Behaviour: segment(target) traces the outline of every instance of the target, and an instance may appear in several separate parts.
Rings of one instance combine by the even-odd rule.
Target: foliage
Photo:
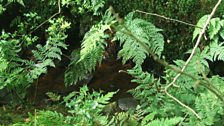
[[[197,120],[195,116],[187,110],[183,110],[180,105],[176,103],[172,100],[162,91],[164,87],[171,82],[176,73],[171,70],[166,70],[166,75],[163,79],[165,78],[166,84],[160,84],[160,81],[156,79],[150,74],[146,72],[143,72],[140,66],[137,66],[127,72],[135,78],[131,81],[138,83],[140,85],[134,89],[130,91],[134,97],[140,100],[141,105],[137,112],[139,116],[147,115],[143,117],[143,124],[153,125],[157,125],[161,124],[165,121],[164,118],[178,116],[184,118],[184,115],[189,114],[191,115],[184,121],[180,118],[176,121],[172,120],[177,124],[181,121],[185,125],[194,125],[195,121],[199,125],[213,125],[219,123],[223,114],[223,109],[222,102],[210,92],[204,88],[197,85],[197,83],[192,79],[188,77],[184,76],[180,77],[175,84],[178,85],[178,92],[176,88],[170,89],[170,93],[181,101],[197,111],[203,117],[201,120]],[[203,78],[202,75],[208,75],[208,66],[204,57],[198,52],[192,60],[185,72],[190,73],[197,78]],[[208,78],[216,89],[221,89],[221,85],[223,84],[223,79],[214,76],[213,78]],[[174,63],[179,67],[183,66],[184,62],[179,60]],[[218,101],[215,104],[214,101]]]
[[[223,30],[224,24],[224,20],[219,18],[213,18],[212,20],[211,18],[210,24],[208,28],[208,35],[209,35],[208,37],[212,40],[218,41],[220,36],[223,41],[224,37],[224,28]],[[197,24],[198,27],[202,27],[206,21],[208,17],[208,15],[205,15],[201,18],[200,18]],[[195,28],[195,30],[193,34],[193,41],[196,37],[200,32],[200,28]]]
[[[143,72],[141,66],[137,65],[132,69],[128,70],[128,74],[132,75],[135,78],[131,81],[140,85],[136,87],[136,88],[130,91],[135,98],[139,100],[140,100],[141,108],[145,109],[145,113],[157,112],[158,110],[153,109],[156,108],[164,101],[163,96],[164,95],[160,90],[160,86],[159,80],[155,79],[153,75],[152,75],[147,72]],[[151,109],[146,109],[147,107]],[[159,110],[158,114],[160,112]]]
[[[24,0],[8,0],[6,1],[0,0],[0,16],[5,10],[6,12],[6,6],[12,3],[18,3],[23,6],[25,6],[24,2],[22,1]]]
[[[136,18],[137,19],[133,19],[133,13],[131,13],[125,17],[125,24],[127,28],[127,25],[132,35],[133,34],[134,35],[141,41],[156,54],[160,57],[163,50],[164,42],[162,34],[161,34],[158,32],[162,30],[157,28],[152,24],[144,20]],[[122,58],[122,61],[124,65],[126,61],[130,59],[133,59],[133,62],[140,65],[143,63],[145,58],[149,55],[147,51],[138,43],[135,42],[136,40],[125,32],[127,32],[125,28],[121,28],[123,29],[119,29],[116,33],[116,39],[119,41],[122,48],[119,52],[118,54],[118,58]]]
[[[65,102],[67,107],[69,108],[68,112],[75,115],[76,118],[73,120],[77,123],[74,124],[81,125],[95,125],[93,124],[103,125],[107,123],[107,117],[101,115],[101,113],[105,105],[109,103],[109,101],[116,92],[110,92],[105,95],[102,95],[102,92],[99,93],[94,91],[90,94],[88,89],[87,86],[82,86],[84,87],[80,88],[80,92],[73,92],[71,93],[67,96],[64,99]]]
[[[37,44],[37,50],[34,50],[32,51],[37,63],[35,68],[30,71],[31,74],[33,78],[37,78],[39,76],[43,73],[46,73],[47,67],[50,66],[54,67],[55,66],[53,60],[58,59],[56,60],[61,60],[62,50],[63,49],[67,49],[67,45],[64,42],[64,41],[67,37],[64,32],[68,28],[70,24],[68,22],[64,22],[62,18],[57,19],[59,20],[53,20],[49,22],[54,25],[48,28],[47,33],[48,31],[49,38],[46,43],[47,44],[43,46],[39,44]]]
[[[72,53],[71,58],[71,62],[66,70],[65,79],[67,86],[75,84],[87,75],[95,70],[96,66],[102,62],[108,42],[119,42],[120,44],[118,55],[118,59],[122,59],[123,64],[131,60],[135,63],[135,67],[126,71],[133,77],[132,82],[139,84],[136,88],[129,91],[140,103],[136,110],[131,112],[117,112],[113,115],[104,115],[103,110],[116,92],[111,92],[103,94],[103,92],[89,91],[87,86],[82,87],[79,92],[73,92],[66,96],[63,103],[67,108],[65,113],[53,111],[43,110],[30,114],[27,122],[15,124],[16,125],[91,125],[144,125],[151,126],[164,125],[171,126],[175,125],[192,126],[190,125],[202,126],[223,125],[224,114],[223,97],[224,90],[223,86],[224,80],[222,77],[209,74],[210,70],[208,62],[214,62],[218,60],[224,61],[223,45],[224,35],[224,20],[220,17],[211,19],[210,24],[206,32],[206,44],[199,48],[197,48],[195,53],[185,70],[171,87],[170,84],[178,74],[176,68],[182,68],[186,62],[183,58],[193,51],[187,47],[191,44],[181,43],[169,43],[173,50],[180,51],[182,57],[173,61],[170,65],[166,62],[160,59],[163,55],[167,56],[170,53],[164,52],[164,37],[160,32],[162,31],[153,24],[143,19],[138,15],[135,19],[132,12],[126,16],[124,22],[117,24],[120,20],[119,16],[107,10],[99,23],[93,26],[85,35],[81,45],[81,49],[75,49]],[[70,28],[70,23],[66,22],[62,16],[65,13],[58,14],[58,18],[49,20],[50,25],[46,31],[46,43],[43,43],[43,38],[36,37],[33,33],[37,27],[46,25],[47,21],[38,26],[44,15],[40,15],[35,12],[30,11],[21,17],[14,18],[12,22],[12,26],[17,26],[15,32],[2,32],[0,39],[0,89],[15,90],[21,95],[24,91],[34,80],[39,78],[42,74],[47,73],[48,67],[55,67],[54,61],[61,61],[62,50],[67,49],[67,45],[64,42],[67,37],[66,29]],[[178,0],[174,3],[169,0],[159,0],[157,1],[151,1],[151,10],[158,12],[167,16],[186,19],[193,14],[192,20],[197,17],[192,11],[196,12],[196,7],[205,8],[201,5],[211,1],[204,1],[196,2],[192,0]],[[63,0],[61,3],[66,11],[67,9],[77,14],[81,15],[87,12],[93,12],[93,15],[100,15],[100,9],[104,7],[105,1],[95,0],[88,0],[84,1],[78,0],[73,1],[69,0]],[[149,55],[148,49],[158,57],[153,56],[153,58],[164,63],[166,67],[164,71],[160,71],[164,75],[158,77],[154,76],[152,71],[146,71],[142,68],[142,64]],[[177,37],[191,31],[188,27],[179,34],[180,27],[175,23],[171,23],[166,30],[163,31],[166,39],[178,40]],[[207,19],[208,15],[204,15],[198,22],[193,35],[193,41],[196,39],[204,23]],[[54,101],[60,101],[60,96],[53,93],[48,93],[48,96]],[[0,14],[6,9],[0,0]],[[57,5],[56,1],[51,0],[47,5]],[[190,51],[182,54],[182,47]],[[179,37],[184,40],[188,40],[191,37],[187,36],[189,38]],[[151,20],[158,21],[157,25],[162,22],[160,20]],[[166,26],[166,23],[158,26]],[[28,49],[29,54],[24,50]],[[20,4],[25,5],[19,0]],[[175,46],[182,44],[180,47]],[[201,118],[198,118],[195,113]]]
[[[129,125],[133,126],[137,126],[139,125],[138,120],[137,120],[135,115],[132,114],[134,113],[126,112],[121,112],[119,113],[115,113],[115,114],[110,120],[107,125],[108,126],[131,126]]]
[[[113,17],[112,17],[110,12],[106,12],[101,22],[97,25],[92,27],[88,33],[86,34],[82,43],[82,47],[80,52],[74,52],[73,55],[75,56],[80,55],[80,58],[72,58],[71,64],[70,64],[65,76],[66,82],[68,84],[74,84],[81,80],[88,73],[93,71],[95,67],[97,62],[101,62],[103,57],[103,53],[107,44],[106,39],[110,36],[105,31],[112,29],[110,28],[115,22]],[[158,55],[160,56],[163,49],[163,45],[164,43],[162,35],[159,33],[160,29],[158,29],[152,24],[148,22],[141,19],[133,19],[133,12],[126,17],[126,25],[130,27],[130,31],[136,34],[140,40],[143,40],[146,45]],[[141,65],[148,54],[146,50],[143,49],[143,47],[135,42],[131,36],[125,34],[125,29],[121,28],[116,32],[115,39],[118,40],[123,47],[118,54],[118,58],[123,58],[123,65],[127,60],[132,59],[137,64]],[[117,26],[120,27],[122,26]]]
[[[15,35],[15,34],[13,35],[9,33],[6,33],[2,32],[2,34],[0,38],[0,48],[1,52],[0,57],[0,64],[1,68],[0,73],[0,80],[1,82],[0,89],[4,88],[6,85],[8,88],[12,88],[20,85],[21,84],[27,83],[27,78],[25,78],[27,73],[26,72],[23,68],[19,67],[26,62],[20,58],[19,57],[18,53],[21,51],[21,48],[19,44],[19,40],[18,39],[14,39]]]
[[[7,0],[7,2],[8,4],[14,2],[16,2],[20,4],[21,5],[25,6],[24,2],[22,1],[24,0]]]
[[[36,112],[35,110],[35,115],[29,114],[29,121],[28,121],[24,123],[20,122],[22,123],[13,124],[16,126],[19,125],[17,126],[21,125],[25,126],[40,125],[60,125],[69,126],[65,121],[65,116],[64,118],[63,114],[53,111],[49,111],[50,110],[46,111],[42,111]]]
[[[222,51],[218,48],[222,48],[222,43],[218,45],[219,37],[214,37],[221,33],[216,31],[221,28],[217,27],[213,31],[214,25],[208,28],[209,33],[210,45],[206,46],[202,52],[198,48],[195,54],[185,71],[187,73],[189,73],[195,77],[196,79],[182,75],[175,83],[178,87],[177,89],[173,88],[169,89],[169,93],[170,93],[179,100],[183,103],[189,106],[196,111],[203,117],[199,120],[191,113],[186,109],[184,110],[180,108],[181,106],[174,101],[169,98],[164,92],[161,92],[172,80],[178,74],[171,69],[167,69],[163,78],[165,82],[165,85],[160,84],[160,81],[155,79],[152,74],[142,71],[141,66],[136,66],[131,70],[127,71],[135,78],[131,81],[138,83],[140,85],[131,91],[134,97],[140,100],[141,105],[138,111],[139,116],[147,114],[147,115],[143,117],[143,121],[142,123],[146,124],[146,120],[154,120],[148,124],[154,123],[158,125],[164,121],[164,118],[178,116],[186,119],[184,120],[181,119],[175,123],[181,122],[182,125],[193,125],[197,124],[198,126],[207,125],[222,125],[223,106],[222,107],[223,102],[221,98],[217,95],[221,95],[223,98],[223,89],[221,85],[224,83],[222,78],[217,76],[207,77],[209,73],[209,66],[207,60],[208,58],[212,61],[216,60],[218,56]],[[182,60],[175,60],[174,63],[177,68],[181,68],[186,63]],[[204,78],[208,84],[202,85],[198,84],[197,80],[203,80]],[[196,33],[192,35],[195,37]],[[217,52],[213,50],[218,49]],[[219,93],[215,95],[214,92]],[[213,18],[211,21],[215,21]],[[159,122],[156,118],[159,118]],[[186,117],[183,116],[190,115]],[[151,114],[153,111],[153,115]]]
[[[62,54],[61,49],[66,49],[66,45],[64,43],[65,38],[67,37],[65,34],[66,29],[69,28],[69,23],[65,22],[62,18],[58,18],[60,19],[50,21],[51,25],[48,29],[47,32],[49,36],[48,41],[47,39],[46,45],[43,46],[39,44],[37,44],[37,50],[32,50],[34,59],[24,59],[21,54],[22,54],[21,51],[23,46],[29,46],[29,45],[34,43],[34,41],[37,41],[37,37],[32,37],[28,35],[25,35],[19,39],[16,32],[14,34],[6,33],[2,32],[0,39],[1,43],[0,42],[1,56],[0,54],[1,67],[2,67],[0,72],[1,80],[0,78],[1,84],[0,88],[2,88],[6,87],[9,89],[17,89],[21,94],[25,93],[24,91],[33,81],[33,80],[38,78],[42,73],[46,73],[47,71],[47,67],[51,66],[55,67],[53,60],[57,59],[60,60]]]
[[[102,60],[104,51],[106,46],[107,46],[107,41],[106,41],[109,36],[110,35],[106,32],[109,30],[110,30],[110,26],[114,23],[115,23],[112,16],[111,18],[111,13],[108,11],[107,11],[104,16],[102,21],[98,24],[92,27],[89,32],[86,33],[81,45],[81,49],[80,51],[76,51],[76,50],[72,53],[72,57],[73,57],[68,69],[67,69],[65,77],[65,81],[67,85],[69,85],[76,84],[76,83],[84,78],[86,74],[91,73],[94,69],[95,71],[95,66],[96,66],[98,62],[100,64]]]
[[[70,0],[62,0],[62,5],[64,6],[68,6],[66,7],[70,6],[72,7],[71,12],[74,13],[78,13],[83,14],[85,12],[93,12],[93,15],[99,15],[100,13],[100,11],[99,10],[104,7],[105,1],[103,0],[77,0],[74,1]]]
[[[182,119],[183,118],[178,117],[180,118],[176,117],[175,118],[167,119],[163,119],[163,118],[160,120],[156,119],[158,120],[154,120],[146,125],[144,126],[173,126],[178,124]]]
[[[213,62],[217,60],[219,60],[224,61],[223,43],[224,37],[224,20],[219,18],[213,18],[212,20],[211,18],[210,24],[208,28],[208,38],[210,39],[209,46],[204,49],[204,51],[208,54],[207,59]],[[198,26],[202,27],[208,17],[208,15],[204,15],[198,22],[197,25]],[[199,28],[195,28],[195,30],[193,34],[193,41],[200,32],[200,30]]]
[[[36,115],[29,114],[29,121],[22,123],[15,124],[18,125],[20,124],[25,125],[61,125],[70,126],[76,124],[74,125],[81,126],[85,125],[87,126],[100,125],[105,126],[108,122],[108,117],[103,115],[101,113],[103,109],[109,102],[109,101],[113,96],[117,92],[110,92],[104,95],[100,92],[95,92],[94,90],[91,94],[87,86],[82,86],[84,87],[81,87],[79,92],[73,92],[66,96],[64,99],[65,106],[69,109],[67,109],[68,114],[66,115],[63,114],[55,111],[40,111],[36,113],[34,114]]]

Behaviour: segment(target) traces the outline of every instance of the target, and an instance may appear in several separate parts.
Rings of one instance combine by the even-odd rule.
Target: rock
[[[122,98],[118,99],[117,103],[119,108],[124,111],[127,111],[131,109],[135,109],[139,103],[138,102],[138,101],[133,98]]]
[[[135,109],[139,103],[138,102],[138,101],[133,98],[129,97],[127,98],[121,98],[116,101],[115,101],[111,103],[110,103],[104,107],[103,112],[103,113],[108,115],[112,115],[117,112],[132,110],[136,110]]]

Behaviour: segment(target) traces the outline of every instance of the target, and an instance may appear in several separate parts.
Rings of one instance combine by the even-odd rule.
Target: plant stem
[[[141,11],[142,10],[137,10],[134,12],[142,13],[148,15],[154,16],[165,19],[165,20],[169,20],[175,22],[176,22],[190,26],[202,29],[203,28],[196,25],[183,21],[176,19],[171,18],[161,15],[153,13]]]

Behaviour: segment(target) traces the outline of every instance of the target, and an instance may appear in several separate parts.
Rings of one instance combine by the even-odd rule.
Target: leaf
[[[205,25],[207,18],[208,20],[209,15],[203,15],[205,16],[201,17],[196,25],[198,27],[195,27],[195,29],[193,33],[193,36],[192,41],[196,40],[195,39],[200,33],[202,29],[200,29]],[[200,28],[198,28],[199,26]]]
[[[25,7],[25,5],[23,1],[24,0],[16,0],[18,3]]]
[[[145,126],[174,126],[178,124],[183,118],[179,117],[175,117],[173,118],[168,119],[166,118],[167,119],[161,118],[163,119],[158,119],[154,120]]]
[[[221,18],[214,18],[210,20],[209,31],[209,35],[210,39],[212,39],[216,36],[214,35],[217,35],[221,28],[220,19]]]
[[[69,85],[73,85],[85,78],[85,76],[86,76],[93,71],[94,71],[97,64],[98,63],[100,64],[103,59],[103,54],[107,45],[106,39],[110,36],[105,32],[108,30],[110,30],[110,24],[111,26],[114,22],[114,18],[109,18],[112,20],[108,20],[108,16],[111,16],[111,13],[107,12],[106,12],[103,18],[104,19],[107,21],[102,21],[98,24],[92,27],[85,35],[81,45],[81,50],[79,51],[72,51],[76,53],[72,53],[73,56],[71,57],[75,57],[77,58],[73,58],[70,64],[69,63],[69,67],[66,71],[65,76],[65,82],[67,86]],[[78,55],[76,56],[73,55]]]
[[[148,123],[146,122],[152,121],[157,113],[156,112],[152,112],[154,113],[151,113],[145,116],[142,120],[141,125],[146,125]]]
[[[221,33],[219,33],[223,40],[224,38],[224,29],[219,32]],[[224,21],[224,20],[223,19],[223,21]]]

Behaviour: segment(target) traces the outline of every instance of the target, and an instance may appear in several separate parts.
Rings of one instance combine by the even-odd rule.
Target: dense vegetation
[[[224,3],[220,0],[216,2],[209,0],[196,1],[192,0],[153,0],[149,1],[145,0],[57,0],[0,0],[0,15],[1,19],[0,50],[0,125],[25,125],[68,126],[72,125],[79,126],[139,126],[224,126],[224,71],[223,67],[224,63]],[[98,69],[102,68],[101,64],[109,64],[112,60],[126,65],[127,69],[121,69],[116,73],[123,73],[131,76],[130,84],[137,85],[128,87],[125,91],[129,93],[136,104],[129,108],[121,106],[121,99],[114,101],[116,95],[123,90],[110,85],[106,91],[91,88],[91,81],[94,81]],[[53,87],[57,83],[44,82],[45,86],[50,85],[47,91],[43,91],[45,97],[37,98],[37,89],[42,80],[46,80],[46,76],[56,69],[63,69],[59,72],[55,71],[52,78],[56,80],[62,78],[62,82],[66,87],[59,91],[54,91]],[[131,99],[122,99],[126,102]]]

